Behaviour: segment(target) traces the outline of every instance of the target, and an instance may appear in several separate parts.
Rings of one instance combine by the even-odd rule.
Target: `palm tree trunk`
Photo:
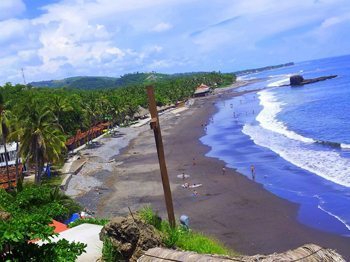
[[[38,184],[39,182],[39,159],[37,150],[36,149],[35,162],[36,162],[35,165],[35,184]]]
[[[18,184],[19,172],[19,144],[17,140],[16,142],[16,157],[15,162],[16,178],[15,176],[16,185]]]
[[[10,190],[11,186],[10,176],[9,169],[7,155],[6,138],[5,140],[4,132],[2,135],[2,138],[4,146],[4,152],[5,158],[6,170],[8,182],[8,187]]]

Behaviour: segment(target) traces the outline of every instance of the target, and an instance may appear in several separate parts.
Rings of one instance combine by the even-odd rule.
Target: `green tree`
[[[61,117],[64,112],[69,112],[67,111],[73,110],[72,106],[71,106],[66,98],[62,95],[54,95],[52,98],[50,108],[57,118],[57,122],[61,125]]]
[[[32,101],[25,105],[20,118],[22,127],[22,134],[20,137],[20,154],[31,163],[35,164],[35,183],[39,184],[41,181],[42,170],[45,162],[48,163],[54,163],[58,161],[65,150],[65,137],[63,134],[62,129],[58,123],[56,118],[52,111],[48,107],[40,105],[37,101]],[[29,106],[32,108],[27,108]]]

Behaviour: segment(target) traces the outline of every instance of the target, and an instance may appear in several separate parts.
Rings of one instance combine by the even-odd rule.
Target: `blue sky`
[[[28,82],[33,81],[55,79],[79,75],[119,76],[126,73],[154,71],[168,73],[196,71],[214,71],[231,72],[237,70],[294,61],[302,61],[339,55],[350,54],[350,0],[345,0],[172,0],[0,0],[0,84],[7,82],[22,83],[20,69],[23,68]]]

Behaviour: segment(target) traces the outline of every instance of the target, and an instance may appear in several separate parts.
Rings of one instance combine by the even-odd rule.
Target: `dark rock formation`
[[[326,141],[320,140],[318,140],[314,143],[319,144],[331,147],[337,148],[341,148],[341,144],[336,142]]]
[[[141,221],[138,217],[134,215],[135,221],[131,216],[125,217],[116,217],[111,220],[108,224],[104,226],[100,234],[101,241],[108,239],[112,244],[115,249],[120,255],[120,261],[136,261],[141,256],[143,252],[151,248],[162,246],[161,236],[156,231],[154,227]]]
[[[320,77],[316,78],[309,79],[305,79],[300,75],[294,75],[290,77],[290,85],[293,86],[298,86],[302,85],[309,84],[330,79],[337,77],[337,75],[333,75]]]
[[[290,85],[302,85],[302,83],[304,80],[304,78],[300,75],[294,75],[290,77]]]

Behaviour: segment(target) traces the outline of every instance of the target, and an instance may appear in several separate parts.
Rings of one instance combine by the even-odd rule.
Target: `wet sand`
[[[231,169],[227,168],[224,176],[221,168],[226,164],[219,160],[204,156],[210,149],[198,140],[205,133],[202,124],[207,122],[210,117],[216,110],[213,104],[218,96],[233,96],[229,93],[203,98],[197,99],[192,107],[176,116],[170,112],[163,114],[160,118],[168,170],[173,196],[175,212],[177,218],[182,214],[189,215],[191,228],[213,236],[220,240],[229,247],[244,254],[250,255],[258,253],[267,253],[280,252],[309,243],[313,243],[335,249],[346,258],[350,259],[350,238],[342,237],[312,229],[299,223],[296,219],[299,206],[279,198],[262,188],[263,187]],[[91,191],[87,194],[79,196],[80,202],[89,203],[95,197],[96,215],[103,217],[111,217],[117,215],[124,215],[128,213],[127,207],[136,210],[143,206],[150,204],[157,210],[162,217],[166,218],[162,187],[155,145],[152,131],[146,126],[131,143],[116,156],[112,169],[101,178],[101,188],[109,189],[98,193]],[[191,176],[185,181],[191,184],[200,183],[204,185],[196,189],[198,196],[194,197],[191,190],[182,188],[183,180],[177,176],[183,172]],[[102,148],[99,154],[103,154]],[[195,166],[192,159],[195,158]]]

